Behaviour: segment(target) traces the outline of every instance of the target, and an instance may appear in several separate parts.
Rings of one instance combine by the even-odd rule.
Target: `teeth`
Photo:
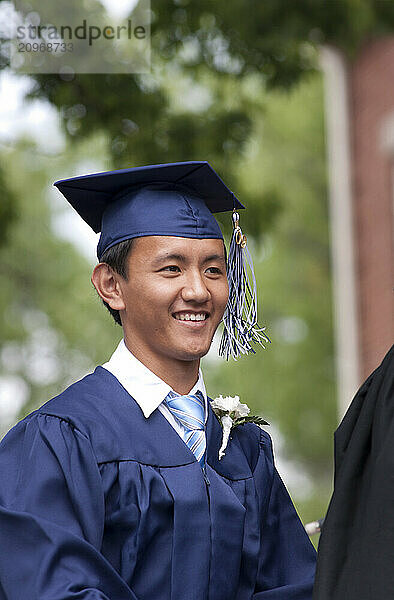
[[[205,320],[206,317],[205,313],[197,314],[192,314],[186,313],[184,314],[177,314],[175,317],[176,319],[184,321],[201,321]]]

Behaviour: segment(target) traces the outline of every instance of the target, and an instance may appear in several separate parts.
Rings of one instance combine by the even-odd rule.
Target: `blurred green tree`
[[[241,186],[234,176],[234,164],[240,160],[252,131],[252,120],[255,108],[240,82],[252,81],[262,97],[270,89],[287,89],[317,69],[317,45],[323,43],[338,45],[351,56],[367,37],[389,34],[394,28],[394,3],[371,0],[301,0],[291,3],[281,0],[267,0],[246,5],[238,0],[223,1],[203,0],[197,4],[186,0],[153,0],[152,5],[152,70],[150,75],[95,75],[77,74],[71,81],[54,74],[33,75],[36,84],[30,97],[45,98],[59,109],[67,136],[74,142],[103,131],[108,141],[108,150],[115,168],[164,161],[196,159],[203,157],[211,162],[234,190],[249,200],[247,186]],[[257,228],[270,227],[277,215],[277,197],[267,192],[263,198],[257,191],[249,204],[252,208],[248,225],[257,233]],[[65,7],[55,5],[52,10],[59,17],[60,10],[65,18],[76,7],[83,8],[74,0]],[[99,0],[90,0],[88,6],[97,19],[106,17]],[[179,89],[178,81],[184,82],[180,100],[175,98],[174,89]]]
[[[8,187],[5,180],[5,175],[3,169],[0,167],[0,195],[2,200],[0,206],[0,247],[7,242],[9,230],[13,223],[17,215],[16,206],[16,197]]]
[[[332,44],[341,48],[351,56],[363,42],[371,36],[384,35],[394,31],[394,3],[375,0],[300,0],[290,3],[285,0],[254,1],[246,5],[238,0],[203,0],[197,4],[187,0],[153,0],[152,5],[152,71],[150,75],[77,75],[69,82],[54,74],[34,76],[37,84],[31,95],[35,97],[45,97],[61,111],[67,133],[74,139],[83,138],[102,129],[108,136],[109,149],[116,167],[159,162],[165,153],[167,161],[194,158],[200,154],[215,164],[228,182],[233,169],[228,166],[239,157],[251,132],[249,102],[241,102],[236,89],[230,101],[223,102],[222,88],[229,80],[238,83],[251,75],[257,76],[262,95],[266,89],[277,88],[287,89],[317,69],[317,45],[323,43]],[[203,92],[197,86],[202,81],[211,97],[206,106],[174,110],[168,92],[168,81],[190,75],[190,91]],[[206,77],[207,72],[216,81],[215,93]],[[95,0],[89,6],[96,7],[100,4]]]
[[[283,0],[254,1],[247,6],[238,0],[203,0],[197,4],[186,0],[153,0],[152,5],[152,68],[150,74],[109,74],[99,75],[77,74],[70,81],[55,74],[34,75],[35,85],[30,97],[47,99],[59,110],[66,134],[73,142],[86,139],[100,131],[105,134],[112,163],[115,168],[166,161],[187,160],[203,158],[211,162],[234,191],[242,196],[251,208],[247,223],[255,235],[263,228],[268,229],[275,221],[280,203],[273,190],[266,190],[263,197],[257,189],[252,198],[246,187],[235,176],[234,165],[241,161],[247,143],[253,131],[252,120],[257,110],[264,110],[264,104],[255,101],[256,97],[264,97],[269,89],[289,89],[303,78],[315,72],[318,66],[318,47],[320,43],[335,44],[351,56],[368,37],[388,34],[394,30],[394,3],[371,0],[301,0],[290,3]],[[98,0],[90,0],[88,9],[104,19],[104,12]],[[73,5],[82,7],[74,0],[67,8],[54,7],[55,14],[63,10],[66,17]],[[256,93],[248,93],[249,82]]]
[[[63,155],[56,157],[41,155],[32,142],[20,141],[13,150],[2,151],[2,162],[5,167],[3,186],[9,192],[1,198],[12,204],[14,219],[8,221],[7,234],[0,247],[0,379],[6,388],[9,381],[19,383],[26,402],[21,409],[21,415],[41,404],[74,380],[87,372],[98,362],[108,356],[116,341],[121,335],[120,330],[106,317],[89,279],[90,265],[71,243],[58,237],[53,227],[54,209],[48,203],[48,181],[57,169],[61,170],[79,155],[71,148]],[[96,139],[80,148],[84,156],[94,149],[103,151],[103,144]]]

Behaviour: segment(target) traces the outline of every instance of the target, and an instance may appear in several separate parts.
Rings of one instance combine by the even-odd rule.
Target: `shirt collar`
[[[146,419],[159,407],[170,391],[173,391],[171,387],[151,371],[132,354],[125,345],[124,340],[121,341],[108,362],[102,365],[105,368],[112,373],[126,390],[134,399],[140,407]],[[190,392],[190,394],[194,394],[199,390],[204,396],[205,406],[207,403],[207,395],[201,369],[199,369],[199,376],[197,381]]]

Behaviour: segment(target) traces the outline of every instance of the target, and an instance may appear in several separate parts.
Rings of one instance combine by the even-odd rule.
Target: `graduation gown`
[[[158,409],[146,420],[137,404],[112,374],[100,366],[95,371],[27,417],[12,429],[2,441],[0,455],[0,600],[198,600],[311,600],[315,553],[275,468],[269,436],[255,425],[240,426],[234,430],[224,458],[219,463],[218,452],[221,441],[221,426],[210,408],[207,423],[207,459],[206,478],[192,453]]]
[[[316,581],[313,598],[317,600],[390,600],[394,598],[394,345],[381,364],[359,389],[335,435],[335,480],[334,491],[323,527],[319,545]]]

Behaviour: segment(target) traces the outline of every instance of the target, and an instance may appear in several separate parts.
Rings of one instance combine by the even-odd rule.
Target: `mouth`
[[[181,312],[177,312],[172,314],[173,318],[178,321],[190,323],[202,323],[206,321],[209,317],[209,313],[204,311],[196,312],[185,311]]]

